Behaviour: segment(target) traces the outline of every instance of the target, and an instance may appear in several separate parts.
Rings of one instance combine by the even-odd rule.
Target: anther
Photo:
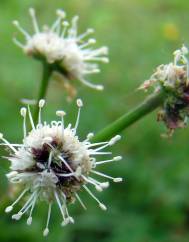
[[[61,10],[62,9],[58,9],[56,12],[56,13],[59,17],[64,18],[66,17],[66,15],[65,11]]]
[[[112,138],[109,142],[110,147],[111,146],[115,144],[115,143],[121,139],[121,136],[120,135],[116,135],[116,136]]]
[[[120,182],[124,181],[123,180],[122,178],[114,178],[113,181],[117,183]]]
[[[96,42],[97,41],[93,38],[92,38],[88,40],[88,43],[91,44],[95,44]]]
[[[101,186],[100,185],[96,185],[95,188],[97,191],[102,192],[103,190]]]
[[[89,133],[87,136],[88,141],[89,140],[93,138],[94,137],[94,133]]]
[[[63,21],[62,25],[65,27],[68,27],[69,26],[69,22],[67,21]]]
[[[68,217],[70,223],[74,224],[75,222],[73,218],[74,217]]]
[[[81,99],[77,99],[77,106],[80,107],[78,108],[83,107],[83,103]]]
[[[29,12],[31,16],[34,16],[35,14],[35,9],[33,8],[29,8]]]
[[[102,91],[100,90],[104,90],[104,86],[102,85],[96,85],[96,89]]]
[[[43,236],[46,237],[49,233],[49,229],[47,228],[45,228],[43,232]]]
[[[43,99],[42,98],[39,102],[39,108],[43,108],[45,104],[45,100]]]
[[[122,159],[122,156],[118,156],[113,158],[114,161],[118,161]]]
[[[31,225],[32,223],[32,217],[30,216],[27,220],[27,225]]]
[[[99,185],[103,188],[108,188],[109,186],[109,182],[104,182]]]
[[[19,22],[16,20],[15,20],[11,23],[13,23],[13,25],[17,27],[18,25],[19,27]]]
[[[23,106],[20,110],[20,112],[21,116],[25,117],[27,112],[27,109],[24,107]]]
[[[91,34],[94,33],[94,29],[90,28],[88,30],[87,28],[87,33]]]
[[[67,114],[63,111],[58,110],[57,112],[56,110],[56,115],[60,117],[62,117],[66,115]]]
[[[99,202],[99,206],[102,210],[106,211],[107,209],[107,208],[104,204],[100,203]]]
[[[6,207],[5,211],[6,213],[10,213],[13,209],[13,206],[9,206],[7,207]]]
[[[105,63],[109,63],[109,59],[105,57],[101,58],[100,60]]]

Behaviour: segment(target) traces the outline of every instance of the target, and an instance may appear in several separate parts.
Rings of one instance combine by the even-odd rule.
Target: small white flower
[[[100,72],[99,66],[96,62],[108,63],[109,59],[106,57],[108,53],[108,49],[106,46],[96,49],[92,48],[92,45],[96,43],[95,39],[91,38],[85,41],[84,42],[85,37],[86,37],[95,31],[92,29],[88,29],[85,33],[78,35],[77,24],[78,20],[78,16],[74,16],[71,21],[71,23],[65,20],[66,16],[65,12],[61,10],[57,10],[57,19],[51,27],[45,26],[41,31],[37,22],[34,9],[32,7],[29,11],[32,21],[34,29],[34,33],[35,34],[31,35],[23,29],[20,25],[18,21],[13,21],[13,23],[17,28],[24,36],[26,42],[23,44],[14,38],[14,42],[23,49],[26,54],[40,59],[44,59],[50,64],[54,65],[54,70],[61,72],[66,78],[71,79],[77,79],[89,87],[100,90],[104,89],[102,85],[96,85],[91,83],[86,80],[86,75]]]
[[[65,128],[64,120],[65,112],[61,110],[56,112],[61,121],[53,121],[49,124],[46,122],[42,122],[41,116],[41,112],[45,103],[44,99],[39,101],[39,112],[37,125],[34,125],[29,105],[27,109],[23,107],[20,112],[23,119],[23,130],[24,136],[22,144],[10,144],[0,133],[0,138],[3,142],[2,144],[10,149],[10,154],[9,159],[11,163],[10,172],[6,175],[11,184],[22,185],[23,190],[16,200],[4,210],[8,213],[12,211],[17,203],[25,196],[26,201],[22,209],[12,216],[13,219],[18,220],[27,212],[30,213],[26,223],[31,226],[32,220],[32,215],[36,202],[42,200],[48,202],[48,207],[47,222],[43,233],[45,237],[49,232],[49,226],[52,204],[56,203],[59,207],[62,218],[62,227],[70,223],[74,223],[74,219],[69,215],[67,205],[77,200],[81,204],[83,208],[86,208],[78,193],[82,188],[96,201],[101,209],[106,210],[106,206],[92,193],[88,186],[92,185],[99,193],[109,186],[109,182],[103,182],[96,180],[95,176],[98,176],[109,179],[115,182],[121,182],[122,178],[115,178],[100,172],[95,169],[103,164],[121,160],[121,155],[103,160],[97,161],[97,157],[105,155],[111,155],[111,152],[104,151],[104,149],[113,145],[121,138],[117,135],[107,142],[91,143],[90,140],[94,135],[90,132],[84,141],[80,141],[76,133],[78,127],[80,116],[80,111],[83,104],[81,100],[77,100],[78,113],[75,125],[72,128],[70,124]],[[26,121],[27,113],[31,124],[32,130],[28,133],[26,125]]]
[[[166,89],[175,91],[179,86],[184,85],[188,86],[189,82],[189,62],[187,57],[188,53],[188,51],[187,47],[183,45],[181,49],[176,50],[173,54],[174,56],[174,60],[168,64],[163,64],[157,67],[156,71],[153,74],[150,78],[150,79],[145,81],[139,88],[140,89],[148,90],[148,88],[152,86],[155,87],[155,90],[159,90],[160,86]]]

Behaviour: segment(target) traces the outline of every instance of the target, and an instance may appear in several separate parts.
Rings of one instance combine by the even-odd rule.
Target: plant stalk
[[[144,117],[146,115],[153,111],[162,104],[165,98],[165,94],[162,90],[157,93],[153,94],[149,96],[140,104],[136,107],[119,118],[111,124],[95,135],[91,140],[93,142],[100,142],[108,140],[114,136],[118,134],[125,129],[129,127],[137,121]]]
[[[37,101],[39,102],[39,100],[44,99],[46,98],[47,90],[48,90],[49,82],[52,72],[52,68],[51,65],[50,65],[45,61],[41,62],[43,63],[43,71],[42,78],[39,91],[38,97]],[[37,103],[34,114],[34,123],[36,124],[38,119],[38,115],[39,109],[38,103]]]

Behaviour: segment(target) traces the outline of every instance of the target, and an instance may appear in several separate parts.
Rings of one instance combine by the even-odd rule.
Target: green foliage
[[[81,137],[90,131],[98,131],[133,106],[143,100],[144,95],[135,91],[142,82],[149,77],[156,66],[162,63],[167,63],[172,57],[172,51],[189,41],[189,19],[188,14],[189,2],[185,0],[135,0],[131,1],[119,0],[72,0],[66,1],[58,0],[54,1],[36,0],[24,1],[0,0],[0,51],[0,128],[9,140],[16,142],[21,142],[21,119],[19,112],[21,98],[35,98],[41,76],[41,64],[25,56],[11,41],[12,36],[15,30],[11,25],[12,19],[19,19],[22,24],[32,31],[27,11],[31,5],[36,8],[39,19],[42,24],[53,20],[55,8],[64,8],[70,17],[77,13],[80,17],[80,29],[83,30],[90,26],[96,28],[97,45],[109,45],[111,64],[102,67],[102,73],[93,78],[94,82],[102,81],[105,85],[104,93],[94,91],[78,84],[78,95],[83,98],[85,106],[82,111],[80,130]],[[107,214],[100,210],[89,196],[82,191],[82,195],[88,207],[87,213],[78,206],[74,206],[70,209],[77,223],[61,229],[58,213],[58,209],[54,208],[50,229],[51,231],[47,239],[42,238],[42,232],[46,218],[47,204],[42,204],[35,209],[34,222],[31,227],[27,226],[24,217],[18,222],[12,221],[10,216],[4,215],[4,209],[8,203],[5,197],[9,193],[5,176],[8,165],[2,158],[0,171],[1,177],[0,190],[1,188],[0,205],[1,218],[0,223],[0,241],[4,242],[15,241],[23,241],[90,242],[96,241],[107,242],[184,242],[189,240],[189,190],[189,172],[188,149],[187,145],[188,139],[188,131],[178,131],[171,140],[160,139],[160,133],[164,132],[164,128],[155,122],[156,115],[152,114],[136,124],[124,133],[122,140],[114,149],[114,153],[123,154],[123,161],[103,168],[116,176],[122,176],[124,180],[123,184],[112,184],[110,189],[98,195],[108,206]],[[64,108],[68,114],[66,118],[67,123],[75,119],[75,102],[66,103],[65,92],[61,87],[60,83],[52,82],[48,94],[48,105],[43,115],[49,120],[55,118],[55,110]],[[2,155],[6,154],[2,150]]]

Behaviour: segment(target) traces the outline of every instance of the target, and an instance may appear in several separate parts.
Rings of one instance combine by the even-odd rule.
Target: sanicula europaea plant
[[[123,157],[119,156],[111,157],[111,147],[122,137],[118,134],[149,113],[161,106],[157,119],[165,122],[170,134],[178,127],[184,127],[187,121],[189,113],[189,63],[187,58],[188,50],[185,46],[174,52],[174,61],[166,65],[160,65],[149,79],[138,88],[146,90],[153,86],[153,93],[137,106],[123,115],[96,135],[90,132],[84,140],[80,139],[77,132],[80,118],[80,114],[83,103],[81,99],[77,99],[78,112],[75,124],[65,126],[65,111],[59,109],[56,113],[57,119],[50,122],[43,121],[42,114],[50,79],[54,72],[59,72],[72,86],[72,81],[76,79],[87,86],[99,90],[103,90],[103,86],[89,82],[86,76],[100,72],[98,62],[108,63],[108,48],[104,46],[96,49],[92,47],[97,41],[93,38],[85,39],[95,31],[90,28],[82,34],[78,34],[78,16],[74,16],[70,22],[66,20],[66,14],[64,10],[57,9],[57,18],[51,26],[39,27],[34,9],[30,7],[29,12],[33,23],[34,33],[30,35],[20,24],[16,19],[13,23],[26,39],[22,42],[14,37],[14,41],[26,54],[42,62],[43,68],[43,74],[38,96],[36,98],[36,109],[33,115],[29,106],[21,108],[20,113],[23,118],[23,140],[17,144],[9,142],[0,132],[1,145],[9,152],[7,158],[11,164],[7,176],[10,185],[19,188],[20,193],[13,202],[4,209],[6,213],[12,212],[20,201],[24,201],[24,206],[11,217],[18,221],[24,214],[28,214],[27,224],[32,225],[32,215],[37,203],[41,201],[47,203],[47,218],[43,235],[48,236],[50,221],[53,204],[57,204],[62,218],[62,227],[75,221],[69,213],[68,205],[78,201],[85,210],[86,206],[80,196],[80,189],[85,190],[98,204],[103,211],[106,207],[88,187],[94,186],[98,193],[109,187],[109,181],[96,180],[96,176],[118,182],[122,181],[122,177],[113,177],[98,170],[99,165],[120,161]]]

